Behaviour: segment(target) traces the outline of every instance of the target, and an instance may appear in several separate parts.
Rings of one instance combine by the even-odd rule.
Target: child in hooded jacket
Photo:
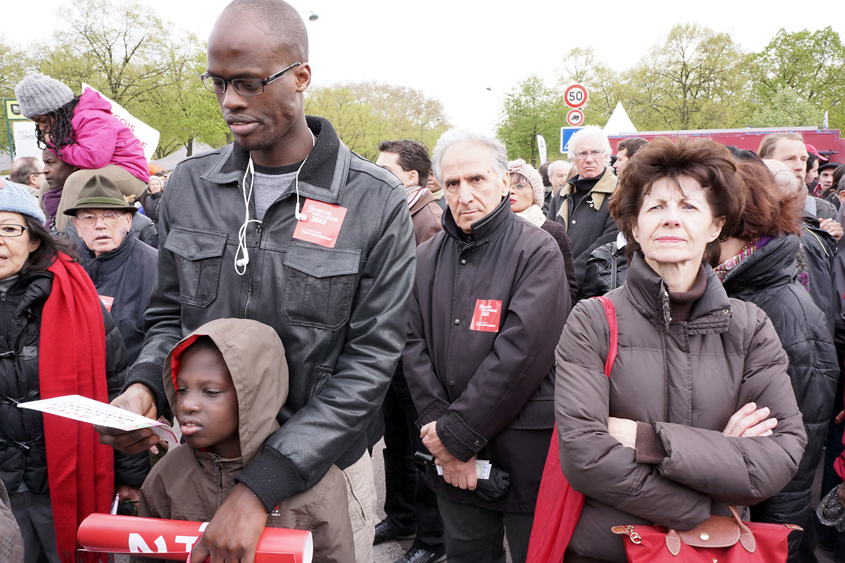
[[[40,147],[53,149],[62,161],[79,169],[66,180],[55,221],[57,230],[64,232],[68,220],[63,211],[74,204],[82,187],[91,176],[97,174],[106,176],[119,187],[124,196],[141,196],[149,179],[148,166],[143,147],[131,128],[111,114],[111,104],[90,87],[77,97],[64,83],[44,75],[36,73],[26,77],[16,86],[15,91],[23,115],[36,122],[36,138]],[[45,183],[41,189],[41,195],[50,188]]]
[[[155,465],[142,486],[139,501],[139,516],[202,522],[210,521],[216,511],[236,485],[235,479],[261,452],[265,440],[279,428],[276,418],[288,395],[288,372],[283,345],[273,328],[256,321],[241,319],[219,319],[206,324],[178,343],[166,358],[163,378],[169,404],[179,424],[185,443],[169,452]],[[354,546],[344,476],[336,466],[332,466],[326,476],[309,490],[284,500],[268,517],[266,526],[309,530],[313,533],[314,561],[343,562],[354,560]]]

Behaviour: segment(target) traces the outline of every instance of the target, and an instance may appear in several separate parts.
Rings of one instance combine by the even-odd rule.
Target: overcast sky
[[[291,3],[301,11],[312,11],[320,15],[316,22],[307,22],[311,51],[310,61],[315,85],[354,80],[374,80],[412,87],[442,101],[453,124],[492,133],[503,96],[517,83],[534,72],[553,84],[555,67],[572,47],[592,47],[615,71],[632,67],[649,47],[661,41],[675,24],[693,22],[732,34],[745,51],[761,50],[782,26],[791,32],[832,26],[845,40],[845,18],[840,16],[824,21],[822,4],[800,4],[794,1],[702,0],[698,2],[678,2],[674,0],[606,1],[602,2],[518,0],[514,2],[463,0],[382,1],[370,0],[296,0]],[[216,17],[229,0],[141,0],[175,25],[206,39]],[[68,0],[28,0],[24,11],[40,17],[14,20],[39,25],[38,36],[47,37],[60,22],[55,14],[59,5]],[[22,23],[5,26],[2,33],[19,45],[25,44],[33,31]]]

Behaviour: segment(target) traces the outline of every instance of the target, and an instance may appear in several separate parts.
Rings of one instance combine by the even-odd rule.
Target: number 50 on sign
[[[564,92],[564,100],[567,106],[575,109],[583,107],[588,102],[588,94],[587,90],[583,85],[575,83],[568,86]]]

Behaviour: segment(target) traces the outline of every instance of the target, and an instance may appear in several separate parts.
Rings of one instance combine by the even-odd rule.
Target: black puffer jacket
[[[810,295],[795,279],[796,270],[795,259],[799,245],[799,238],[793,234],[773,239],[757,250],[727,273],[723,284],[728,296],[755,304],[766,313],[772,322],[789,359],[788,373],[803,420],[808,441],[796,475],[781,492],[752,508],[752,518],[756,521],[797,524],[807,530],[812,527],[810,497],[814,474],[819,464],[830,418],[839,371],[835,349],[823,313],[814,303]],[[790,534],[790,554],[794,556],[801,540],[801,533]]]
[[[827,327],[833,336],[836,321],[834,289],[832,279],[833,265],[836,248],[836,242],[830,234],[820,228],[818,220],[806,214],[803,218],[804,222],[800,240],[805,257],[810,281],[809,292],[814,302],[824,314]]]
[[[603,295],[623,285],[626,279],[628,266],[624,248],[618,248],[617,242],[613,241],[596,248],[591,254],[586,264],[583,285],[580,289],[578,299],[584,299]]]
[[[158,251],[134,237],[126,236],[118,248],[97,256],[82,243],[78,248],[81,258],[81,264],[93,282],[99,295],[113,298],[110,313],[122,336],[130,364],[136,360],[141,350],[145,335],[143,323],[144,314],[149,306],[151,292],[156,278]]]
[[[46,449],[44,440],[42,416],[40,412],[17,408],[16,403],[40,399],[39,373],[40,329],[44,303],[52,290],[52,274],[43,273],[22,277],[4,293],[0,293],[0,477],[10,494],[15,494],[22,481],[32,493],[43,494],[48,493]],[[121,336],[109,314],[103,309],[106,338],[106,374],[110,400],[116,396],[121,388],[128,364]],[[148,456],[129,456],[115,453],[115,483],[140,487],[149,469]]]

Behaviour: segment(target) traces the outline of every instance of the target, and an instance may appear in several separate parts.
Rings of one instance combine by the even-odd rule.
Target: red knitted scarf
[[[75,394],[108,403],[106,375],[105,330],[100,304],[95,287],[83,269],[63,253],[48,270],[54,274],[51,293],[44,304],[40,332],[40,348],[39,369],[40,394],[43,399]],[[109,512],[114,490],[113,450],[101,444],[92,425],[73,421],[58,416],[44,415],[43,420],[46,447],[49,487],[58,553],[64,563],[82,560],[106,560],[105,554],[81,554],[77,557],[76,531],[83,519],[93,512]]]

